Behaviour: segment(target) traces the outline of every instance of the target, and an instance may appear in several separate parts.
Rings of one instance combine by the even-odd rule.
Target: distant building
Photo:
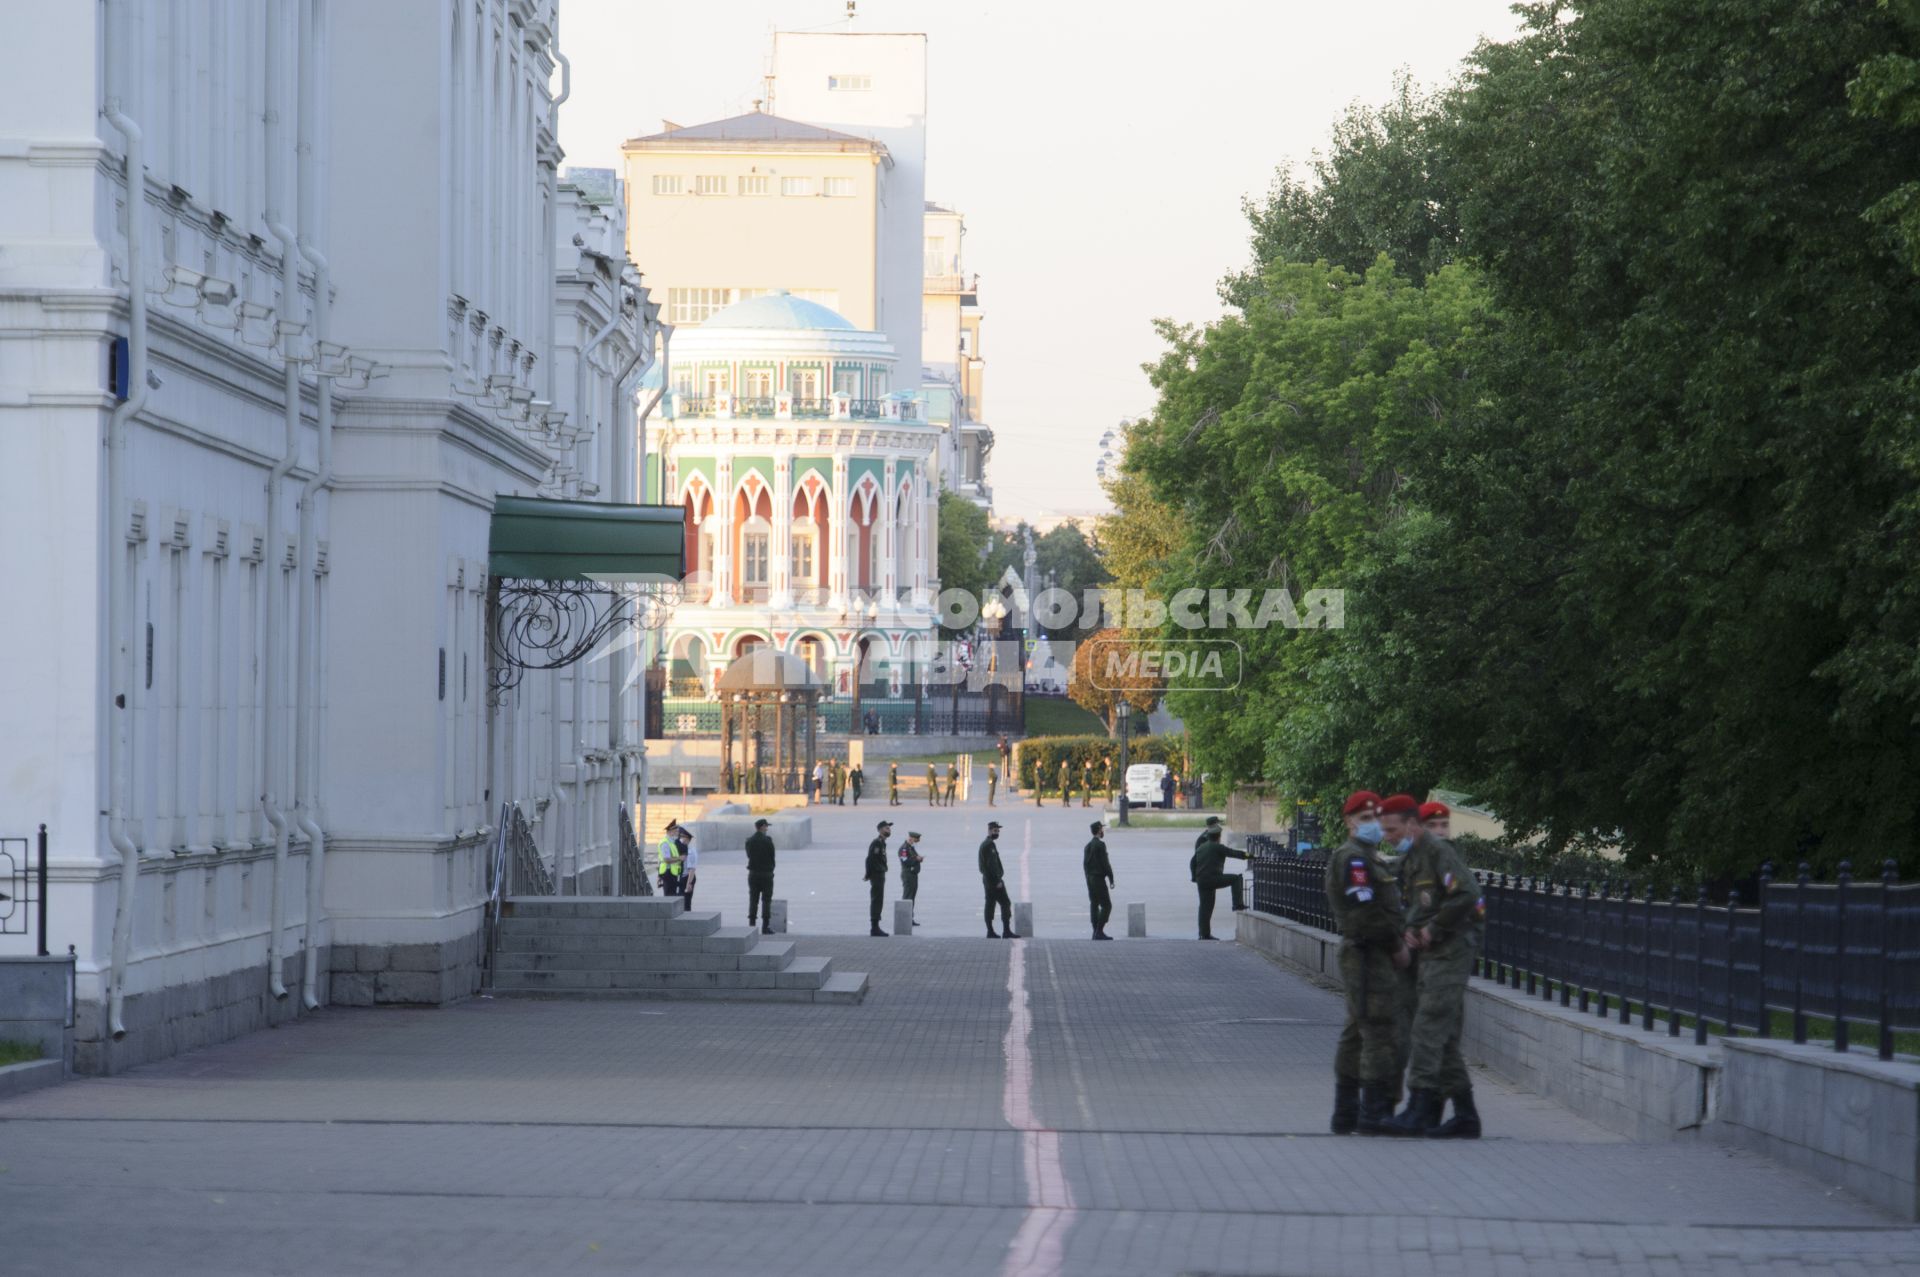
[[[992,492],[985,482],[985,463],[993,442],[993,432],[984,422],[984,354],[981,347],[981,316],[977,302],[977,279],[965,273],[963,251],[964,219],[960,213],[930,202],[925,205],[923,253],[923,379],[929,420],[942,428],[941,470],[946,487],[990,509]]]

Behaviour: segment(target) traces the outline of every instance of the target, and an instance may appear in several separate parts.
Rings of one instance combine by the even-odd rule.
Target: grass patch
[[[1025,703],[1025,734],[1032,736],[1045,736],[1108,735],[1106,724],[1096,715],[1069,700],[1049,698],[1029,697]]]
[[[42,1050],[38,1044],[11,1040],[0,1040],[0,1067],[37,1061],[42,1058]]]

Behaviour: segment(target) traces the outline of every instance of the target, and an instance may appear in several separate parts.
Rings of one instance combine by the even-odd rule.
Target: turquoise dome
[[[776,290],[768,294],[734,303],[712,314],[703,324],[703,328],[857,331],[851,322],[828,307],[793,296],[785,290]]]

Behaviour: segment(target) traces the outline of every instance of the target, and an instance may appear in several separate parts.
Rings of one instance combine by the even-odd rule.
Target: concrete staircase
[[[865,973],[834,973],[830,957],[795,957],[794,942],[743,927],[724,928],[717,912],[684,912],[679,898],[517,897],[504,900],[493,955],[491,989],[495,994],[718,1000],[775,1001],[856,1004],[864,998],[868,982]]]

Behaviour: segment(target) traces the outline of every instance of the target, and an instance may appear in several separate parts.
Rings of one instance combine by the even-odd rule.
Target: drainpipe
[[[318,766],[314,744],[313,705],[319,621],[315,577],[316,540],[314,530],[316,494],[332,485],[332,378],[323,372],[316,357],[318,450],[318,466],[299,494],[298,586],[300,603],[295,664],[296,692],[294,770],[294,819],[308,843],[302,1004],[309,1010],[318,1009],[318,945],[324,878],[325,836],[317,816]],[[318,220],[316,209],[319,186],[313,140],[317,117],[317,36],[322,23],[321,0],[303,0],[299,63],[299,118],[297,124],[299,252],[315,269],[315,295],[313,317],[316,355],[328,337],[330,316],[330,262],[311,241]]]
[[[637,446],[636,485],[638,498],[644,504],[647,445],[646,434],[648,419],[663,397],[671,381],[670,343],[674,330],[672,324],[657,324],[661,345],[660,359],[661,369],[660,385],[642,407],[637,418],[636,434]],[[637,839],[645,839],[648,799],[649,764],[645,734],[647,688],[643,673],[650,663],[652,635],[643,634],[640,657],[642,671],[641,696],[642,731],[638,744],[638,784],[639,790]],[[644,353],[651,358],[651,337],[643,342]]]
[[[109,421],[106,459],[108,496],[102,527],[107,558],[107,630],[112,642],[108,675],[112,729],[107,733],[108,762],[107,831],[109,842],[121,858],[111,945],[107,1030],[115,1041],[126,1036],[123,1014],[139,863],[137,847],[127,831],[130,696],[132,684],[132,651],[127,632],[132,614],[122,509],[125,504],[127,435],[130,424],[148,402],[147,300],[144,282],[145,135],[125,111],[118,91],[106,99],[103,114],[125,140],[129,322],[128,398],[115,406]],[[113,28],[109,28],[110,49],[141,49],[141,0],[123,0],[118,6],[126,37],[115,42]],[[139,59],[123,55],[115,90],[129,86]]]
[[[267,477],[267,537],[269,561],[276,575],[280,569],[279,537],[280,487],[297,460],[301,396],[299,364],[292,349],[295,338],[292,316],[298,302],[299,256],[296,236],[280,217],[286,181],[280,87],[286,83],[285,10],[289,0],[268,0],[267,19],[269,57],[268,95],[265,114],[265,146],[269,166],[265,223],[280,249],[282,288],[278,321],[284,365],[283,391],[286,435],[283,454]],[[266,620],[266,692],[263,705],[264,768],[266,780],[261,799],[264,814],[275,834],[268,949],[270,991],[276,1000],[289,995],[282,978],[284,917],[283,876],[288,855],[291,823],[273,791],[281,780],[285,750],[281,740],[282,649],[287,622],[285,592],[272,577]]]

